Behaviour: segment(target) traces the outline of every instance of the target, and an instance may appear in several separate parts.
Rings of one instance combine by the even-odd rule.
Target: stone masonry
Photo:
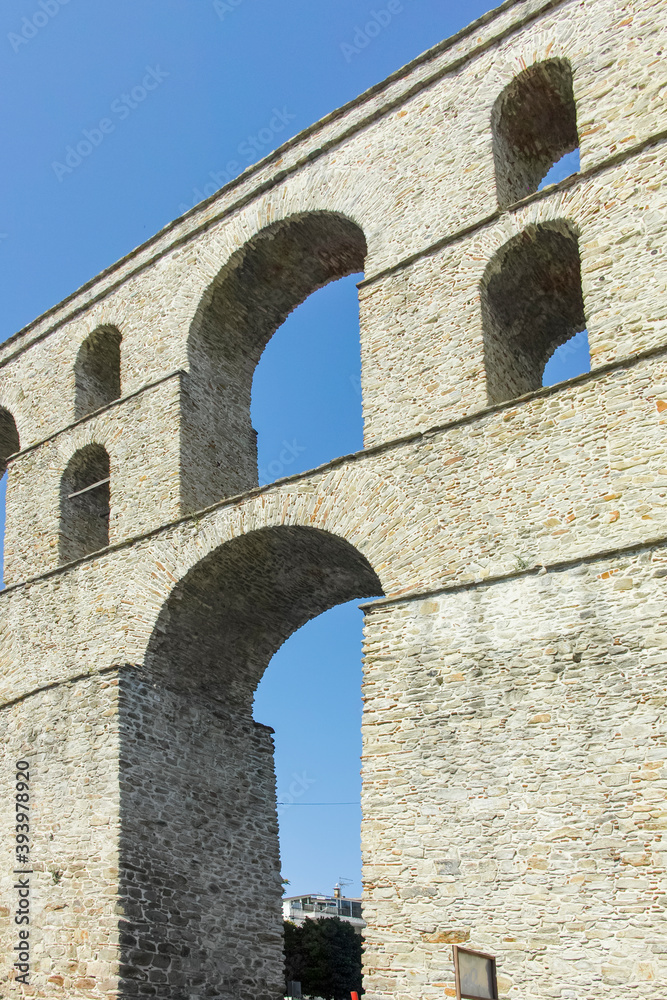
[[[2,779],[0,905],[1,997],[276,1000],[282,989],[281,890],[271,732],[252,720],[253,692],[274,651],[301,624],[339,602],[366,597],[362,823],[366,987],[368,1000],[437,1000],[454,996],[453,942],[494,953],[504,1000],[664,1000],[667,995],[667,607],[667,70],[667,0],[511,0],[299,135],[0,346],[0,461],[9,467],[4,590],[0,596]],[[253,372],[265,345],[292,309],[324,283],[359,271],[365,449],[259,489],[249,406]],[[30,764],[30,983],[17,980],[15,763]],[[543,366],[557,347],[587,328],[592,372],[542,389]],[[579,146],[582,169],[561,183],[537,190],[550,164]]]

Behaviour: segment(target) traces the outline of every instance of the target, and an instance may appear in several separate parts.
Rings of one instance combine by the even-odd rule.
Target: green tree
[[[300,981],[303,995],[321,997],[325,1000],[350,1000],[350,991],[361,992],[362,939],[350,924],[336,917],[311,920],[307,918],[300,927],[286,920],[284,924],[285,934],[285,957],[286,981]]]

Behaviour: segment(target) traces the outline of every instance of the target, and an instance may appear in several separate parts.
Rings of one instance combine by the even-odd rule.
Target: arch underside
[[[74,413],[75,419],[80,419],[119,398],[121,394],[121,335],[117,328],[109,326],[103,326],[94,331],[84,342],[79,350],[75,364],[75,396]]]
[[[497,403],[540,388],[545,366],[556,349],[586,327],[582,286],[578,237],[571,224],[564,219],[528,227],[505,244],[488,264],[481,285],[485,368],[489,402]]]
[[[496,100],[492,116],[493,147],[499,205],[505,207],[535,191],[550,167],[565,154],[577,148],[579,144],[576,110],[571,67],[566,59],[549,59],[529,66],[516,76]]]
[[[214,692],[228,703],[248,704],[270,659],[282,643],[305,622],[338,604],[357,598],[376,596],[382,592],[381,584],[365,558],[348,541],[319,529],[299,526],[268,527],[231,540],[200,561],[174,589],[159,618],[146,660],[151,672],[157,671],[169,685]]]
[[[15,419],[9,411],[3,407],[0,407],[0,475],[4,474],[9,456],[15,454],[20,448],[19,436]]]

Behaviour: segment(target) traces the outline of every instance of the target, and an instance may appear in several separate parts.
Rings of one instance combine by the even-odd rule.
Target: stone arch
[[[315,527],[285,524],[262,527],[234,537],[206,554],[175,584],[158,617],[146,653],[146,663],[151,675],[159,675],[170,685],[185,683],[189,693],[196,684],[202,691],[224,688],[226,702],[251,710],[252,695],[271,656],[288,637],[309,620],[337,604],[354,599],[381,595],[382,583],[363,553],[340,535]],[[230,658],[231,652],[243,663],[243,676],[238,676]],[[220,636],[224,637],[224,649],[220,644]]]
[[[122,335],[115,326],[106,325],[99,327],[88,336],[79,349],[74,365],[75,385],[75,396],[74,411],[75,419],[80,419],[121,397],[121,347]]]
[[[498,97],[493,107],[491,121],[498,202],[503,208],[536,191],[540,182],[554,163],[567,153],[574,151],[579,145],[571,63],[566,58],[553,58],[534,63],[515,76]]]
[[[60,487],[59,562],[64,564],[104,548],[109,545],[110,495],[110,465],[109,454],[102,445],[94,443],[80,448],[71,458],[61,478]]]
[[[317,289],[338,278],[364,270],[367,247],[364,233],[357,224],[338,212],[314,211],[296,214],[266,226],[231,257],[205,291],[190,329],[188,344],[188,374],[183,410],[182,502],[184,510],[200,509],[220,498],[242,492],[257,485],[256,442],[250,419],[250,397],[254,370],[266,344],[291,311]]]
[[[540,388],[545,365],[556,349],[586,327],[581,277],[578,231],[571,222],[562,219],[529,226],[501,247],[486,267],[480,286],[487,391],[490,404],[498,403]]]
[[[205,555],[175,584],[157,619],[141,671],[125,671],[121,676],[121,757],[124,779],[120,810],[122,828],[121,885],[125,916],[121,977],[127,981],[149,983],[159,968],[166,989],[204,973],[208,987],[223,994],[235,983],[235,994],[242,998],[279,996],[282,984],[282,914],[272,733],[252,719],[253,693],[273,653],[299,626],[338,603],[382,594],[381,582],[366,558],[344,538],[318,528],[282,525],[260,529],[234,538]],[[151,940],[151,953],[139,942]]]

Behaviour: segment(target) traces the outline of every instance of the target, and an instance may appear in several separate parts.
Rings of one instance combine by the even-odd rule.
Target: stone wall
[[[4,569],[5,583],[9,584],[58,567],[63,560],[58,556],[61,512],[61,480],[70,461],[82,449],[94,444],[103,447],[109,455],[111,471],[111,514],[109,528],[109,543],[135,536],[137,529],[147,530],[174,519],[180,514],[180,460],[181,376],[177,374],[117,404],[113,404],[91,416],[66,427],[46,440],[22,451],[12,462],[11,482],[8,486]]]
[[[441,595],[372,608],[366,616],[363,806],[366,954],[375,989],[388,996],[451,996],[451,943],[459,943],[498,955],[500,996],[561,997],[661,997],[665,986],[667,784],[665,769],[666,633],[664,620],[667,550],[663,547],[482,586],[459,587]]]
[[[464,943],[497,954],[502,998],[664,1000],[667,990],[663,919],[665,879],[663,581],[667,575],[667,203],[663,178],[667,119],[663,74],[666,0],[513,0],[285,145],[0,347],[0,463],[9,458],[4,592],[0,596],[0,692],[3,750],[2,843],[12,845],[14,761],[30,760],[33,803],[31,996],[84,1000],[133,996],[267,1000],[280,994],[280,885],[271,735],[251,721],[252,694],[273,652],[302,623],[342,600],[384,596],[367,610],[363,819],[366,988],[370,999],[454,996],[451,944]],[[364,269],[360,292],[365,451],[259,489],[248,396],[256,359],[288,311],[328,280]],[[519,78],[554,83],[561,125],[550,152],[573,146],[573,98],[582,171],[553,188],[533,192],[538,169],[521,168],[525,197],[510,205],[512,157],[497,189],[499,109]],[[108,456],[109,534],[68,549],[72,462],[92,445]],[[585,319],[591,346],[591,373],[547,389],[539,388],[543,359]],[[1,994],[24,995],[12,972],[14,873],[0,871]],[[534,302],[523,281],[558,289],[536,308],[539,345],[523,321]],[[85,353],[111,331],[105,354],[109,379]],[[566,234],[571,260],[562,271],[552,233]]]
[[[120,800],[119,777],[119,707],[117,671],[92,671],[89,677],[74,677],[58,687],[31,691],[26,699],[4,704],[0,719],[2,749],[3,803],[0,822],[3,851],[2,896],[0,903],[0,933],[2,937],[2,992],[6,996],[30,995],[30,990],[12,981],[18,933],[25,925],[16,925],[17,899],[14,849],[16,816],[14,807],[15,763],[25,758],[30,764],[31,863],[30,888],[30,982],[35,995],[46,997],[114,996],[117,985]]]
[[[271,732],[253,721],[249,712],[230,711],[222,696],[195,694],[183,685],[168,687],[162,677],[124,670],[120,687],[120,768],[119,933],[120,995],[124,997],[249,996],[270,1000],[283,991],[281,924],[267,919],[267,912],[280,907],[282,894]]]

